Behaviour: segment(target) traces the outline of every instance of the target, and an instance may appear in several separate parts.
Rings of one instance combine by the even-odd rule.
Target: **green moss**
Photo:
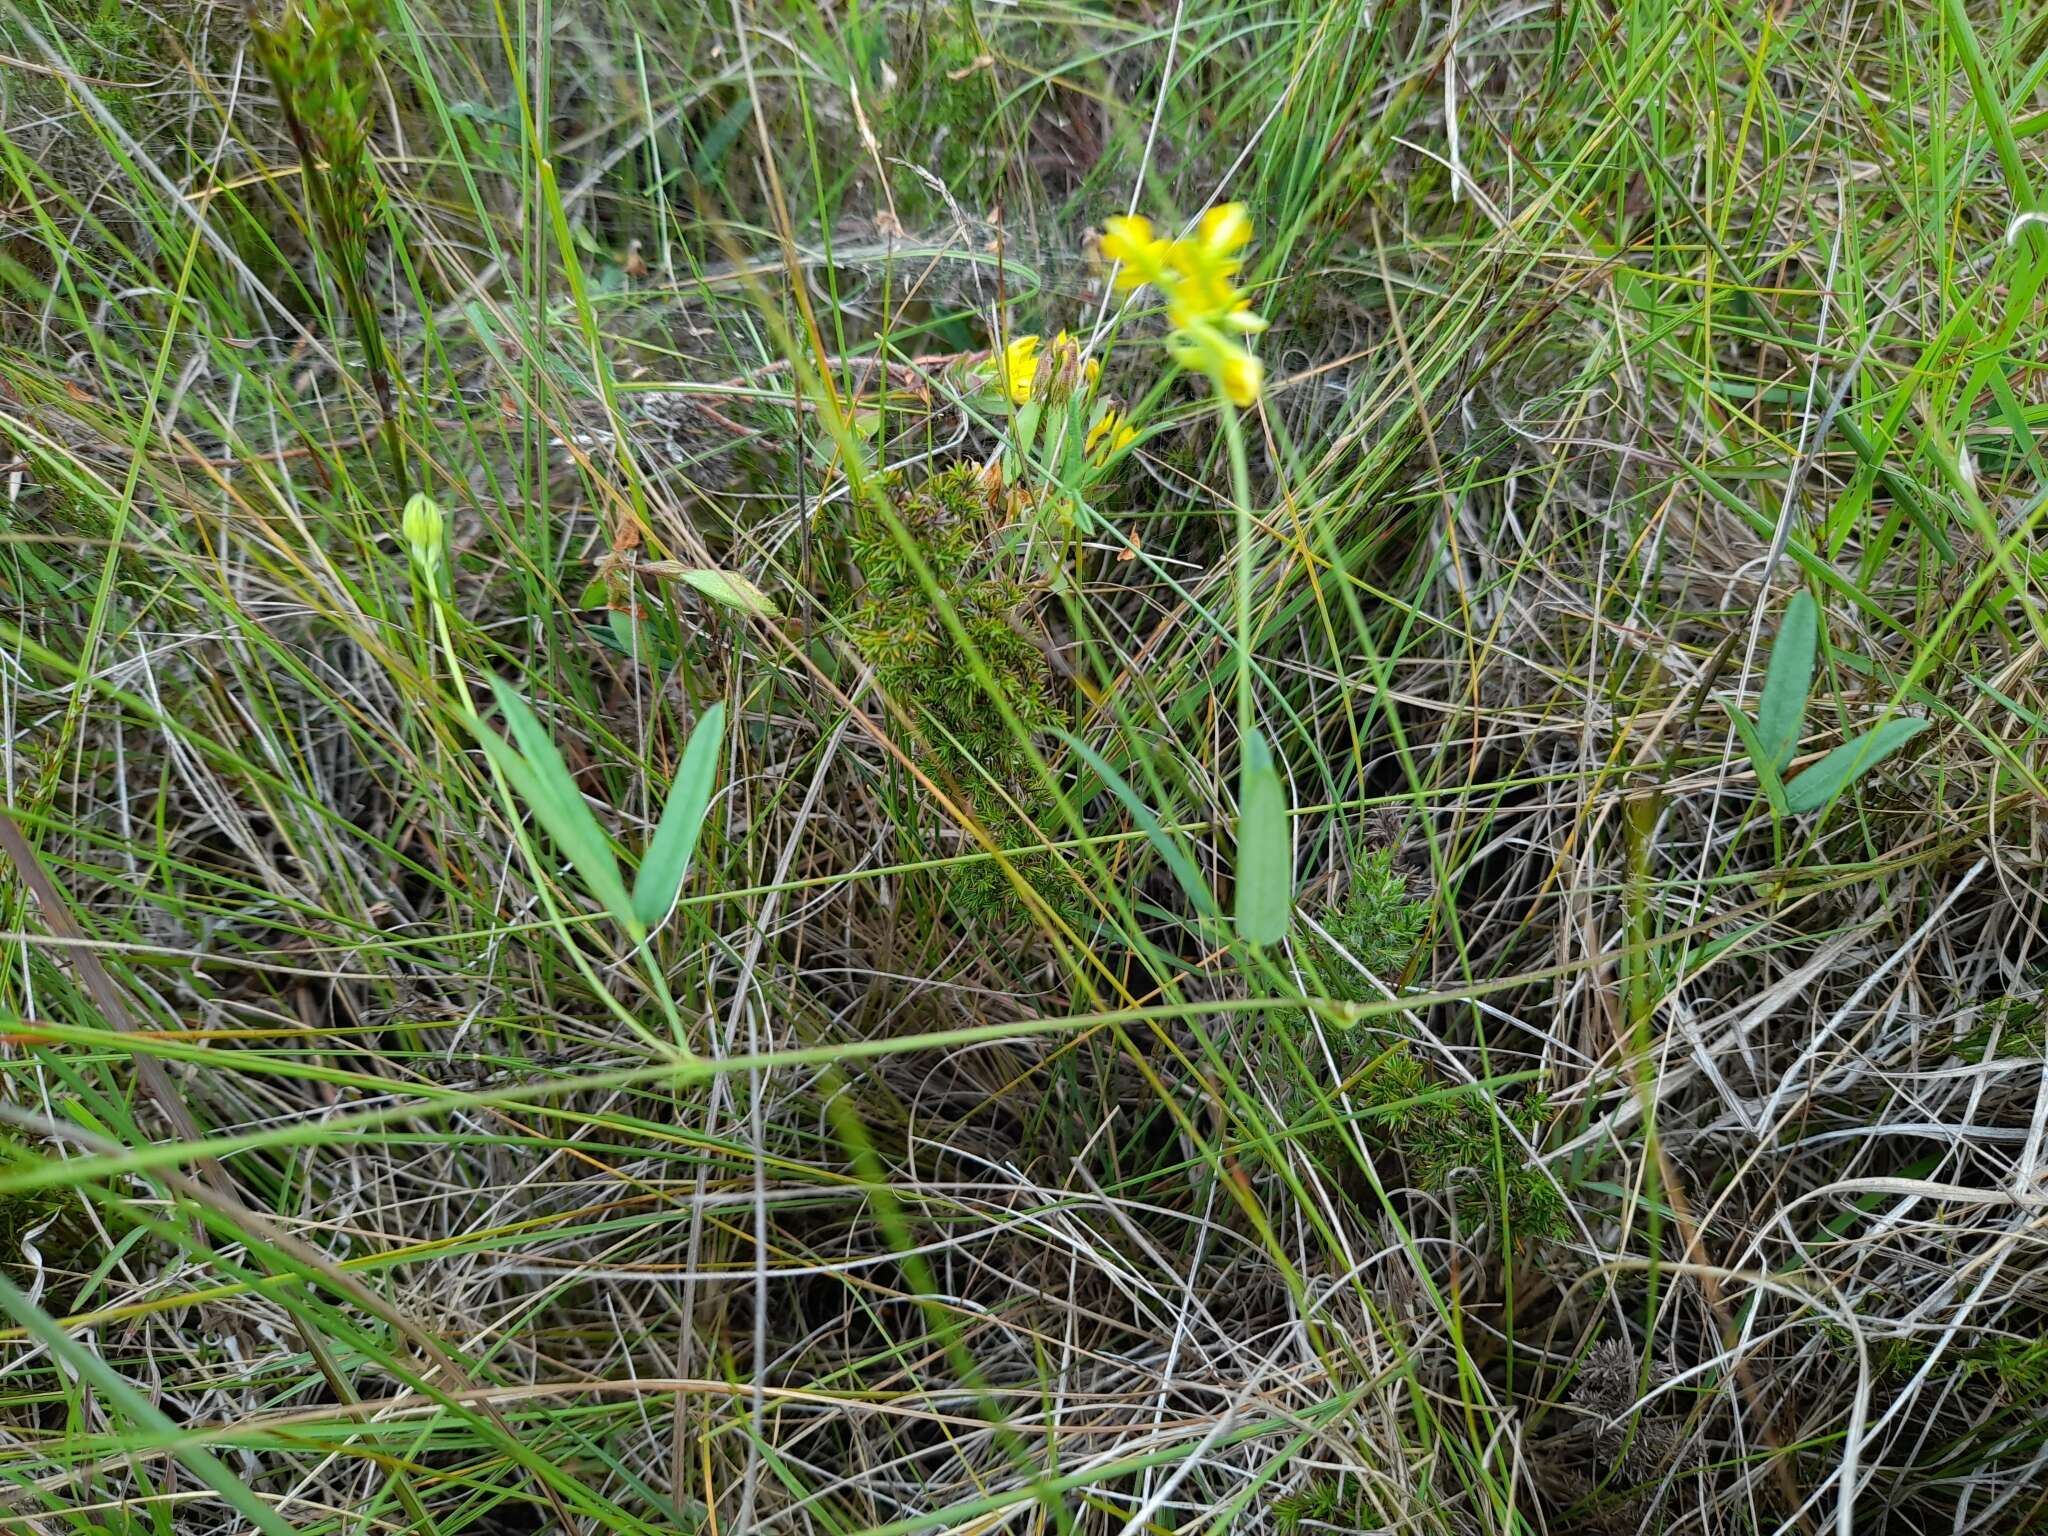
[[[1405,876],[1396,869],[1393,849],[1364,852],[1354,863],[1343,902],[1320,917],[1319,925],[1329,937],[1310,931],[1297,954],[1303,969],[1324,996],[1347,1001],[1363,1001],[1379,997],[1358,967],[1391,984],[1406,968],[1428,927],[1429,907],[1411,894]]]
[[[1552,1110],[1540,1090],[1512,1100],[1479,1089],[1445,1095],[1442,1085],[1432,1082],[1410,1045],[1404,1042],[1380,1058],[1365,1075],[1356,1094],[1372,1107],[1370,1119],[1386,1129],[1389,1146],[1399,1152],[1415,1186],[1450,1198],[1463,1226],[1493,1225],[1505,1214],[1507,1228],[1518,1238],[1561,1237],[1567,1229],[1562,1193],[1542,1169],[1524,1161],[1520,1148],[1524,1142],[1539,1144]]]
[[[962,463],[919,480],[896,478],[887,485],[890,510],[945,600],[942,608],[919,577],[911,553],[880,507],[858,507],[850,513],[844,539],[848,578],[836,595],[851,640],[875,671],[879,685],[920,732],[923,766],[967,807],[1000,847],[1035,841],[1033,828],[1058,825],[1054,803],[1036,779],[1030,738],[1059,723],[1064,713],[1049,663],[1032,630],[1035,594],[986,554],[1000,528],[998,505],[979,466]],[[1028,908],[1000,867],[990,860],[949,872],[945,889],[958,913],[1006,927],[1026,917]],[[1062,874],[1058,859],[1040,852],[1015,861],[1020,873],[1054,909],[1072,920],[1086,907],[1080,891]],[[1023,737],[1011,727],[998,700],[1024,728]]]
[[[1985,1062],[1995,1059],[2038,1059],[2048,1047],[2048,998],[2043,997],[2043,977],[2034,975],[2022,994],[1989,1001],[1978,1011],[1973,1027],[1955,1032],[1951,1049],[1964,1059]]]
[[[1271,1510],[1275,1529],[1283,1536],[1293,1536],[1305,1526],[1335,1526],[1346,1529],[1364,1529],[1373,1524],[1371,1507],[1361,1488],[1354,1488],[1350,1479],[1342,1474],[1325,1474],[1314,1479],[1302,1488],[1275,1500]]]

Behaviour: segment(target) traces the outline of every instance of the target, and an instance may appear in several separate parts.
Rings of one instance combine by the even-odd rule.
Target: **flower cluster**
[[[1152,223],[1141,215],[1108,219],[1100,248],[1104,258],[1119,265],[1113,283],[1120,293],[1151,285],[1163,295],[1172,332],[1170,348],[1181,366],[1206,374],[1234,405],[1247,408],[1260,396],[1264,368],[1241,339],[1266,329],[1266,319],[1252,312],[1249,299],[1236,286],[1244,249],[1252,235],[1251,224],[1243,204],[1231,203],[1212,208],[1202,216],[1192,235],[1171,240],[1156,237]]]
[[[1080,345],[1067,331],[1061,330],[1041,357],[1041,337],[1033,332],[1012,337],[994,358],[998,380],[1014,405],[1022,407],[1036,397],[1058,402],[1078,393],[1091,393],[1100,375],[1100,364],[1095,358],[1082,359]]]
[[[1097,470],[1105,468],[1137,440],[1139,433],[1117,402],[1099,396],[1102,367],[1097,358],[1084,355],[1084,343],[1063,329],[1048,341],[1035,333],[1013,334],[972,366],[979,388],[1016,409],[1019,441],[1025,452],[1039,435],[1046,411],[1063,412],[1076,439],[1078,455]],[[1054,441],[1066,442],[1066,428],[1054,434]]]
[[[1093,463],[1102,464],[1132,444],[1137,436],[1136,428],[1132,426],[1124,412],[1113,407],[1104,411],[1086,433],[1083,448],[1085,454]]]

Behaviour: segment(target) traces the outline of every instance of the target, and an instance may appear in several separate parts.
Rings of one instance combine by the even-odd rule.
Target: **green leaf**
[[[1285,938],[1291,918],[1293,894],[1293,852],[1285,789],[1263,734],[1254,729],[1246,740],[1242,771],[1236,857],[1236,926],[1240,938],[1252,944],[1273,945]]]
[[[1796,755],[1812,683],[1819,632],[1818,606],[1811,594],[1803,589],[1791,599],[1773,645],[1760,700],[1757,725],[1763,756],[1751,751],[1761,767],[1765,760],[1780,776]]]
[[[725,729],[725,705],[721,702],[708,707],[691,732],[657,826],[637,874],[631,894],[633,911],[641,924],[652,931],[671,913],[686,877],[715,786]]]
[[[1782,817],[1787,814],[1783,784],[1779,769],[1764,745],[1758,730],[1740,709],[1729,705],[1730,718],[1758,776],[1761,789],[1774,815]]]
[[[630,927],[634,924],[633,911],[612,845],[590,810],[547,731],[516,691],[502,679],[492,678],[492,688],[519,750],[513,750],[479,721],[475,727],[483,747],[582,876],[590,890],[616,919]]]
[[[725,606],[760,617],[774,617],[779,613],[773,600],[748,578],[738,573],[721,569],[656,565],[642,567],[681,581],[706,597]]]
[[[1839,746],[1792,780],[1784,792],[1789,814],[1802,814],[1822,808],[1868,770],[1897,751],[1924,729],[1929,722],[1920,718],[1898,718]]]

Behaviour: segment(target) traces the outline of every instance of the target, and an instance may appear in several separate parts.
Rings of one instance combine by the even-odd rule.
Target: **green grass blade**
[[[293,1527],[282,1519],[217,1457],[193,1441],[190,1431],[182,1430],[137,1388],[92,1350],[83,1346],[5,1277],[0,1275],[0,1307],[68,1369],[148,1436],[166,1448],[199,1482],[212,1489],[226,1505],[268,1536],[292,1536]]]
[[[1063,731],[1057,733],[1066,746],[1080,757],[1125,808],[1150,845],[1157,852],[1196,911],[1205,917],[1214,918],[1221,916],[1213,895],[1189,854],[1126,779],[1097,752],[1074,735]]]

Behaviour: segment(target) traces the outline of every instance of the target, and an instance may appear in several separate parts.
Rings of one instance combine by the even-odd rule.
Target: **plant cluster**
[[[1310,985],[1322,996],[1343,1001],[1368,1001],[1382,996],[1365,974],[1392,985],[1406,968],[1429,926],[1430,904],[1416,898],[1390,847],[1365,851],[1353,865],[1345,893],[1337,906],[1326,911],[1297,947],[1297,959]]]
[[[357,292],[367,279],[367,239],[375,192],[369,149],[377,7],[369,0],[291,0],[276,19],[258,24],[253,32],[257,55],[272,82],[300,158],[305,190],[345,293]]]
[[[1448,1198],[1466,1230],[1498,1225],[1518,1240],[1561,1237],[1568,1229],[1562,1194],[1545,1171],[1524,1161],[1522,1142],[1539,1143],[1552,1114],[1547,1096],[1536,1090],[1513,1100],[1490,1090],[1449,1091],[1433,1080],[1412,1046],[1403,1040],[1376,1059],[1364,1073],[1355,1095],[1369,1108],[1368,1121],[1389,1130],[1389,1145],[1404,1159],[1410,1181],[1419,1188]]]
[[[392,378],[369,274],[369,237],[375,221],[377,193],[370,147],[378,8],[373,0],[290,0],[276,19],[256,24],[253,34],[256,53],[276,92],[283,117],[299,157],[302,187],[337,291],[363,350],[367,376],[379,409],[391,471],[398,486],[405,484],[404,457],[397,428]]]
[[[1380,1047],[1377,1036],[1331,1029],[1325,1032],[1338,1074],[1365,1127],[1388,1152],[1398,1152],[1415,1187],[1451,1198],[1461,1222],[1472,1228],[1496,1222],[1505,1210],[1507,1227],[1518,1237],[1557,1236],[1565,1229],[1562,1199],[1543,1171],[1523,1164],[1518,1139],[1539,1140],[1551,1112],[1540,1092],[1512,1100],[1489,1091],[1453,1090],[1434,1080],[1407,1039]],[[1430,905],[1416,896],[1393,848],[1366,850],[1353,866],[1343,898],[1309,925],[1293,948],[1303,985],[1314,996],[1340,1001],[1379,1001],[1407,969],[1428,929]],[[1294,1038],[1274,1055],[1278,1070],[1298,1079],[1288,1098],[1289,1114],[1298,1124],[1326,1119],[1332,1094],[1306,1077],[1327,1067],[1322,1051],[1303,1049],[1308,1013],[1298,1010],[1276,1016],[1273,1027]],[[1334,1168],[1349,1160],[1341,1138],[1327,1131],[1308,1138]]]

